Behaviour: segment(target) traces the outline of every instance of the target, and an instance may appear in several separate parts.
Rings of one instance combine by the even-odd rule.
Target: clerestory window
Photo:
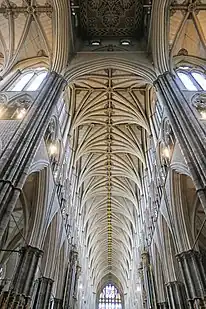
[[[43,68],[38,68],[36,69],[27,71],[23,71],[19,77],[15,81],[7,90],[10,91],[35,91],[39,90],[43,82],[46,77],[48,72]]]
[[[206,91],[206,74],[196,69],[187,67],[179,67],[177,71],[177,74],[180,80],[182,85],[183,85],[184,89],[191,91],[195,91],[204,90]]]
[[[99,305],[98,309],[122,309],[122,303],[121,296],[119,292],[116,287],[112,284],[107,284],[109,285],[106,285],[100,294],[99,299]]]

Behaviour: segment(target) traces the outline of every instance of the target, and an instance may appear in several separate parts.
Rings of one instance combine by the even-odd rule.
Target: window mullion
[[[197,91],[198,89],[198,87],[194,84],[193,79],[190,75],[188,71],[177,70],[179,71],[177,71],[177,75],[179,79],[179,80],[183,86],[185,90],[193,91]]]
[[[35,72],[33,75],[24,87],[22,91],[27,91],[28,87],[30,86],[37,76],[37,75]]]
[[[194,85],[195,85],[198,90],[203,90],[201,86],[200,85],[193,76],[192,73],[192,71],[191,71],[189,72],[188,73],[189,77],[192,81]]]

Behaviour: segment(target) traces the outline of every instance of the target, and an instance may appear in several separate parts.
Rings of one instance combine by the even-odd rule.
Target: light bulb
[[[170,158],[170,152],[168,148],[166,147],[165,147],[162,152],[163,156],[166,158]]]
[[[52,143],[49,145],[49,151],[50,155],[56,155],[58,150],[56,144]]]
[[[131,42],[129,42],[131,41],[127,39],[123,39],[122,41],[121,39],[121,45],[124,46],[129,46]]]
[[[94,46],[99,46],[100,44],[100,40],[93,40],[92,42],[91,40],[91,45]]]
[[[24,108],[20,109],[17,113],[17,119],[23,119],[26,113],[26,109]]]
[[[206,120],[206,110],[204,110],[200,112],[201,116],[201,119]]]
[[[141,288],[140,284],[137,284],[136,290],[138,291],[136,292],[141,292]]]

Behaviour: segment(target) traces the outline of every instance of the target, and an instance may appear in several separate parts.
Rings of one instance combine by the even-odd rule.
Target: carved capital
[[[198,111],[199,112],[201,113],[202,111],[206,111],[206,93],[197,93],[199,94],[195,94],[192,98],[192,104]]]

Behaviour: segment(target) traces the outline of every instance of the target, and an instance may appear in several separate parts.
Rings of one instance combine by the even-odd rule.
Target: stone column
[[[186,298],[185,288],[182,282],[174,281],[166,284],[167,295],[168,299],[169,308],[172,309],[188,309],[188,306]]]
[[[75,304],[77,301],[78,284],[79,278],[81,272],[81,268],[77,263],[75,277],[74,286],[73,301],[72,309],[73,308],[75,308]]]
[[[160,302],[162,303],[157,303],[157,308],[160,309],[169,309],[169,307],[168,302]]]
[[[147,306],[147,296],[145,288],[144,278],[144,274],[142,262],[141,260],[139,267],[138,268],[138,272],[140,280],[141,285],[142,297],[142,304],[143,308],[146,308]]]
[[[205,158],[206,148],[206,138],[205,129],[195,115],[191,107],[188,103],[183,93],[180,89],[176,80],[176,77],[169,72],[165,72],[163,75],[159,76],[157,80],[154,84],[157,90],[157,94],[160,99],[163,103],[167,115],[169,119],[175,135],[179,143],[184,156],[189,168],[199,197],[203,207],[206,213],[206,162]]]
[[[62,299],[54,298],[53,305],[52,309],[62,309],[63,307],[63,303]]]
[[[32,307],[34,309],[40,309],[38,308],[44,309],[48,309],[49,307],[53,283],[54,282],[52,279],[44,277],[40,277],[42,278],[37,279],[35,283],[35,292],[33,296]]]
[[[198,252],[193,250],[188,250],[190,251],[183,252],[177,255],[177,259],[180,265],[180,267],[185,284],[187,297],[189,303],[191,308],[206,308],[206,276],[204,268],[202,262],[202,257],[201,253]]]
[[[72,308],[73,304],[73,299],[75,290],[75,281],[77,264],[78,254],[75,250],[72,250],[70,254],[70,262],[68,271],[68,275],[66,280],[66,284],[64,300],[64,308],[68,308],[68,309]]]
[[[63,88],[66,84],[64,79],[55,72],[49,73],[42,89],[39,93],[28,112],[10,141],[7,148],[0,157],[0,240],[6,228],[10,218],[10,216],[16,204],[18,198],[25,182],[30,165],[34,157],[41,140],[43,137],[45,132],[57,100],[58,100]]]
[[[146,252],[141,253],[143,270],[144,286],[146,294],[144,298],[146,298],[146,303],[145,301],[146,308],[155,308],[156,306],[156,299],[154,282],[153,278],[153,274],[151,273],[151,269],[149,253],[145,251]]]
[[[2,294],[0,300],[0,308],[4,309],[17,308],[24,308],[26,309],[30,307],[30,303],[31,291],[34,279],[38,264],[40,258],[43,252],[37,248],[27,246],[22,248],[20,252],[20,256],[17,267],[10,286],[9,291]]]

